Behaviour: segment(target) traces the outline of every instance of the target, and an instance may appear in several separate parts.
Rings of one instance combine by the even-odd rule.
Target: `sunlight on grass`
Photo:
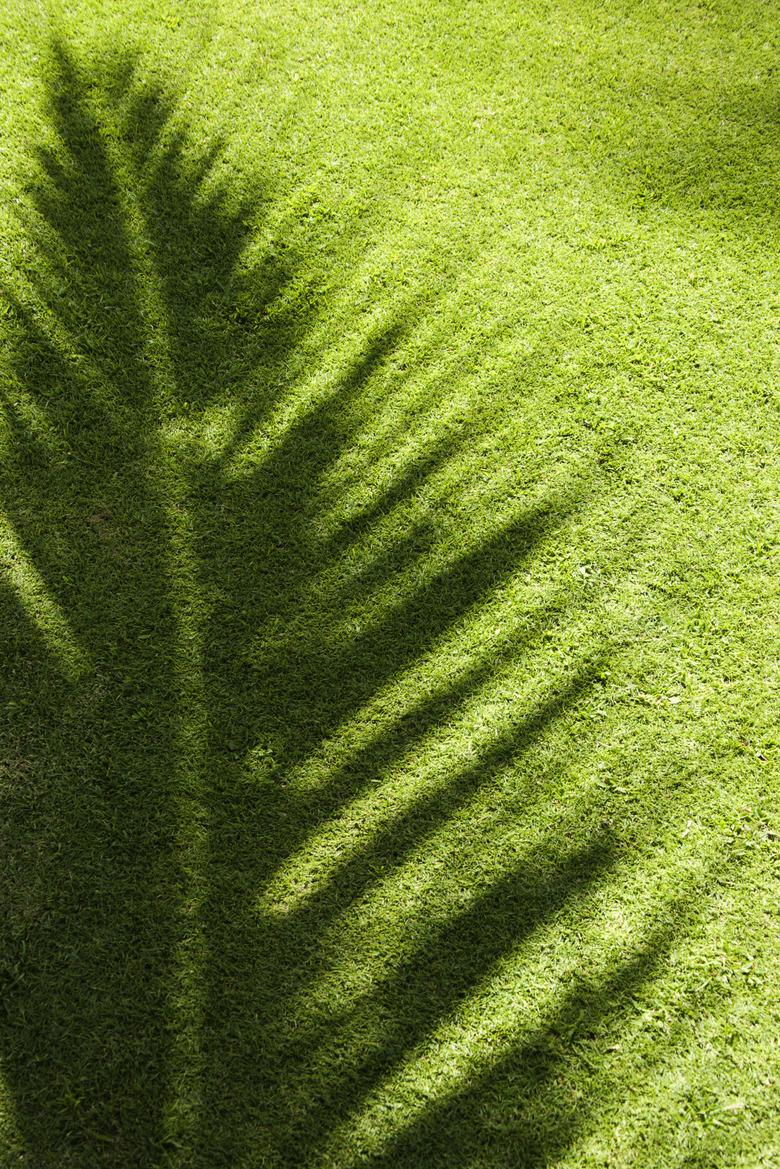
[[[633,1041],[645,1059],[652,1050],[652,1027],[645,1029],[655,1019],[655,985],[675,958],[673,922],[688,914],[693,898],[703,895],[712,871],[693,845],[679,852],[672,874],[663,862],[655,865],[617,864],[608,833],[592,846],[602,865],[587,877],[592,861],[584,854],[564,860],[582,870],[581,892],[564,904],[547,903],[546,912],[508,953],[501,953],[473,986],[412,1050],[407,1052],[317,1153],[323,1164],[347,1166],[372,1158],[388,1166],[403,1155],[409,1135],[436,1128],[462,1097],[478,1091],[480,1083],[494,1079],[502,1067],[524,1069],[515,1052],[525,1052],[529,1062],[584,1064],[605,1108],[611,1103],[607,1086],[599,1083],[610,1064],[622,1062],[631,1047],[627,1032],[633,1027]],[[355,957],[330,972],[304,1009],[312,1016],[331,1005],[330,1024],[335,1027],[352,1013],[369,1012],[379,989],[360,978],[360,962]],[[590,1015],[598,1039],[588,1057],[582,1044],[571,1043],[588,1001],[595,1006]],[[448,920],[477,914],[492,894],[484,889],[469,901],[462,902],[434,927],[446,931]],[[495,1124],[519,1131],[539,1126],[519,1095],[513,1115]],[[573,915],[588,921],[576,955],[560,944],[561,934],[572,928]],[[572,1148],[574,1165],[577,1147],[584,1143],[591,1124],[582,1116]],[[394,955],[400,975],[407,959],[400,935]],[[492,1100],[487,1094],[480,1125],[490,1127]],[[322,1060],[345,1057],[336,1038],[333,1052],[323,1051]],[[514,855],[513,866],[538,863],[538,857]],[[382,915],[367,905],[364,910],[376,929]],[[632,1025],[631,1004],[644,1004],[645,1010]],[[610,889],[620,887],[620,900],[616,903]],[[618,1010],[619,1025],[609,1017],[612,1009]],[[551,1081],[547,1089],[552,1096],[559,1086]],[[542,1114],[546,1106],[540,1099],[536,1105]]]
[[[264,911],[292,913],[310,897],[316,897],[343,865],[347,866],[367,849],[376,849],[379,836],[389,841],[409,817],[436,824],[427,807],[434,807],[444,797],[450,817],[456,813],[474,825],[479,821],[481,806],[495,800],[493,773],[497,765],[516,766],[518,757],[533,744],[535,734],[543,734],[547,723],[593,679],[594,663],[578,669],[569,662],[563,679],[551,680],[547,671],[543,684],[551,697],[541,698],[539,677],[530,674],[531,681],[519,678],[516,664],[512,660],[502,673],[493,657],[489,680],[468,690],[457,707],[450,688],[447,717],[438,719],[428,732],[421,731],[415,740],[413,759],[403,752],[397,761],[385,760],[381,784],[374,783],[369,791],[342,805],[337,817],[322,826],[315,837],[307,839],[299,855],[288,857],[263,891],[259,907]],[[348,754],[341,767],[349,767],[357,749],[365,752],[371,745],[363,741],[358,747],[350,738]],[[423,856],[432,843],[427,835],[417,845]],[[456,801],[451,794],[457,775],[462,793]],[[522,697],[528,698],[530,709],[524,718],[520,712]],[[442,833],[454,833],[454,820],[448,819]],[[400,720],[409,716],[402,711]]]
[[[7,517],[0,514],[0,559],[6,578],[25,612],[46,643],[55,661],[73,683],[88,669],[89,659],[85,649],[78,642],[63,610],[43,579]]]
[[[16,0],[0,17],[7,136],[0,152],[3,410],[0,628],[3,634],[0,812],[2,927],[0,1054],[8,1116],[0,1158],[60,1169],[176,1166],[180,1169],[508,1169],[515,1166],[769,1169],[776,1144],[777,979],[776,607],[776,209],[772,207],[771,32],[760,5],[626,4],[416,9],[401,0],[333,8],[224,1],[212,14],[189,2],[51,3],[51,18]]]
[[[523,608],[508,605],[508,611],[493,606],[462,622],[455,631],[448,630],[429,652],[420,656],[400,679],[393,679],[373,695],[356,716],[287,773],[289,783],[304,792],[309,786],[336,781],[340,769],[381,743],[383,735],[383,711],[396,709],[398,720],[410,720],[420,727],[421,742],[439,726],[439,709],[454,718],[463,703],[488,686],[496,673],[517,657],[523,647],[533,644],[534,630],[542,629],[548,638],[547,627],[565,608],[564,591],[525,600],[522,589],[512,589],[510,596],[516,600],[524,600]],[[470,647],[469,656],[463,654],[464,642]],[[333,760],[334,773],[327,761]]]
[[[6,1084],[0,1064],[0,1141],[5,1151],[17,1150],[21,1152],[24,1148],[24,1140],[22,1128],[15,1114],[13,1093]]]

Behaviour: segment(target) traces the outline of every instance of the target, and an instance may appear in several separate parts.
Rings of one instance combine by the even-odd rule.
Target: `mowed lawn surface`
[[[527,1166],[766,1169],[780,1164],[780,810],[778,798],[778,376],[780,107],[777,8],[760,0],[393,2],[7,0],[0,11],[0,389],[1,736],[0,1165],[4,1169],[523,1169]]]

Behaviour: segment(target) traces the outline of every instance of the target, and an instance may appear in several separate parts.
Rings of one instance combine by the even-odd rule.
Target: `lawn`
[[[0,1169],[776,1169],[780,1161],[779,495],[780,151],[777,8],[767,0],[546,0],[321,2],[317,0],[6,0],[0,11],[0,705]]]

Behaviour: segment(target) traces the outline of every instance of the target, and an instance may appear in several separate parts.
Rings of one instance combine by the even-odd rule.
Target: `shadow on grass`
[[[423,748],[426,738],[477,694],[501,662],[490,655],[400,712],[388,707],[366,743],[341,756],[323,785],[304,788],[291,777],[519,571],[578,504],[574,493],[516,515],[428,568],[436,540],[423,521],[381,541],[368,564],[351,559],[356,544],[458,455],[453,440],[398,474],[353,528],[333,537],[320,526],[324,481],[355,439],[350,407],[404,336],[403,318],[376,331],[330,390],[302,406],[262,455],[235,468],[235,455],[251,436],[268,435],[310,323],[288,295],[298,274],[280,239],[260,258],[250,248],[262,224],[263,192],[244,202],[220,182],[220,148],[197,153],[181,129],[181,113],[121,55],[85,71],[60,43],[48,66],[50,145],[40,151],[29,195],[30,268],[10,299],[2,548],[8,579],[1,601],[8,646],[4,690],[5,933],[0,1053],[20,1154],[36,1166],[315,1164],[337,1131],[476,990],[495,966],[606,876],[616,857],[608,836],[519,858],[484,888],[464,869],[466,900],[438,919],[410,911],[400,950],[378,938],[373,973],[357,993],[339,984],[330,931],[430,849],[431,838],[467,812],[469,799],[537,742],[593,681],[597,662],[556,686],[473,758],[451,760],[439,785],[421,786],[294,904],[266,911],[261,895],[287,863],[304,855],[321,829]],[[639,954],[607,986],[569,997],[530,1044],[511,1047],[490,1072],[476,1073],[454,1096],[400,1125],[373,1163],[418,1165],[465,1163],[486,1108],[515,1110],[518,1091],[529,1114],[562,1055],[553,1042],[565,1020],[603,1019],[653,965]],[[576,1121],[562,1102],[558,1131],[526,1146],[530,1165],[564,1146]],[[516,1163],[517,1133],[493,1139],[491,1164]],[[346,635],[344,614],[365,613],[365,627]],[[521,1068],[503,1105],[502,1075]],[[388,604],[376,599],[397,578],[399,589]],[[226,430],[209,446],[214,418]]]
[[[399,1165],[451,1165],[453,1150],[457,1150],[458,1165],[545,1166],[554,1165],[592,1123],[591,1106],[583,1091],[577,1095],[563,1073],[577,1069],[588,1083],[596,1067],[588,1050],[596,1036],[607,1034],[619,1040],[623,1019],[631,1012],[632,1000],[661,971],[685,915],[684,905],[673,923],[655,929],[633,954],[604,977],[592,977],[561,996],[542,1026],[519,1027],[523,1036],[505,1052],[464,1075],[455,1089],[443,1093],[420,1109],[416,1117],[384,1143],[380,1152],[371,1152],[359,1162],[384,1169]]]

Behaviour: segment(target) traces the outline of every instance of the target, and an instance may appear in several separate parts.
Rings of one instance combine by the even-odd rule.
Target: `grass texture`
[[[1,1169],[596,1169],[770,1169],[780,1164],[778,688],[778,46],[776,8],[758,0],[532,0],[528,3],[193,0],[8,0],[0,10],[0,388],[1,739],[0,1162]]]

